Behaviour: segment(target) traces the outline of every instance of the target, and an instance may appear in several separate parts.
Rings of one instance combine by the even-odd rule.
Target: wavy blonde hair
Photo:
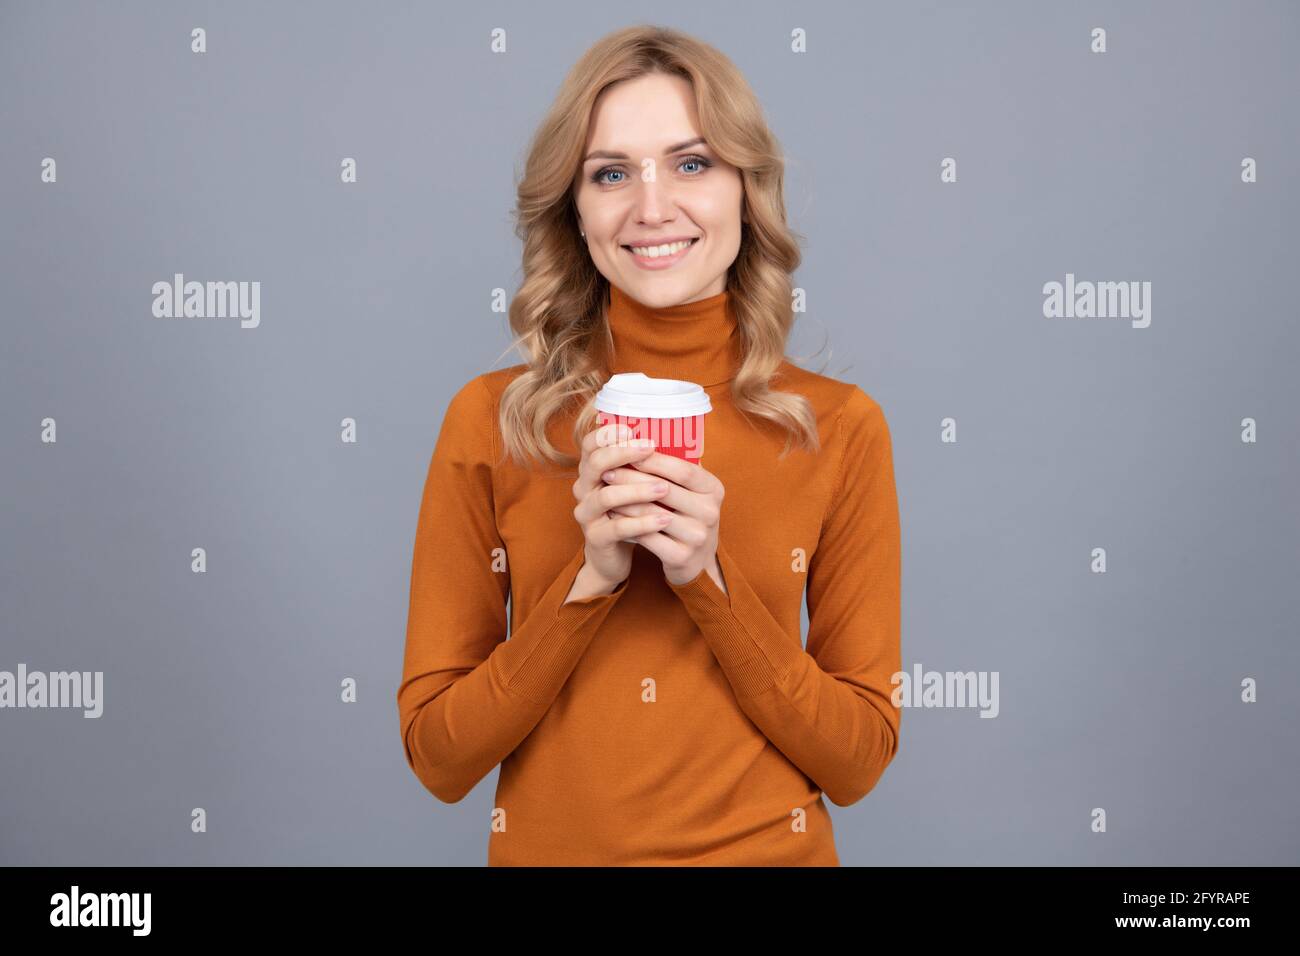
[[[614,344],[607,324],[608,282],[595,266],[579,234],[573,190],[596,98],[610,85],[656,72],[685,77],[693,89],[701,130],[712,149],[741,172],[747,216],[736,261],[728,268],[726,283],[741,337],[743,360],[730,388],[737,409],[770,420],[788,431],[783,457],[795,436],[811,452],[819,447],[814,411],[805,397],[769,388],[781,364],[793,320],[791,275],[802,260],[795,234],[787,227],[783,190],[784,161],[754,93],[735,65],[716,48],[672,29],[643,25],[612,32],[592,46],[570,71],[549,112],[534,134],[517,192],[515,232],[523,243],[523,281],[509,308],[509,323],[516,337],[507,349],[520,348],[529,366],[503,389],[498,418],[506,453],[522,464],[529,456],[572,467],[578,459],[553,447],[545,434],[548,420],[571,403],[580,404],[573,431],[575,448],[596,422],[595,395],[606,379]]]

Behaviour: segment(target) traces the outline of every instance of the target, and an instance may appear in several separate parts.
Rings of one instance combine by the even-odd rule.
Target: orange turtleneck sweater
[[[500,770],[491,820],[485,820],[489,865],[839,865],[830,814],[821,796],[846,807],[870,792],[897,751],[901,712],[891,703],[891,676],[900,671],[900,532],[889,429],[880,406],[862,389],[783,363],[772,387],[806,396],[815,412],[822,450],[813,454],[797,446],[779,459],[787,434],[765,419],[741,416],[728,394],[741,352],[728,292],[668,309],[647,308],[612,286],[607,314],[616,349],[612,369],[694,381],[706,387],[714,410],[706,416],[704,466],[725,484],[717,554],[726,592],[704,571],[686,585],[670,585],[655,554],[637,546],[630,575],[611,593],[564,603],[584,559],[584,537],[572,514],[574,472],[551,465],[522,468],[503,455],[496,410],[502,390],[525,366],[484,373],[458,389],[447,408],[426,478],[415,537],[404,667],[397,700],[405,757],[416,776],[440,801],[458,802],[499,763]],[[575,457],[571,411],[548,422],[549,440]],[[809,625],[805,647],[801,640],[801,604],[806,594]]]

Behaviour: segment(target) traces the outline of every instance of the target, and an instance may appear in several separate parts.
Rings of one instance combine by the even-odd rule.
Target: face
[[[743,189],[739,169],[724,162],[703,140],[699,131],[691,85],[682,77],[654,73],[607,87],[596,101],[583,163],[574,186],[580,227],[595,265],[605,278],[638,301],[655,308],[685,303],[719,294],[726,289],[726,272],[736,258],[740,247]]]

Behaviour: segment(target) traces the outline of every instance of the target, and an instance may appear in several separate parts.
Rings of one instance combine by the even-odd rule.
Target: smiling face
[[[703,140],[698,125],[692,87],[684,77],[653,73],[611,85],[598,96],[574,191],[580,226],[594,263],[605,278],[639,302],[654,307],[677,305],[716,295],[726,289],[726,273],[740,248],[743,189],[739,169],[724,162]]]

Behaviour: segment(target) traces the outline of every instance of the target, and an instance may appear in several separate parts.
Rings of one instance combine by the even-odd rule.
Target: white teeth
[[[695,240],[690,240],[681,242],[651,247],[630,247],[635,254],[645,257],[655,258],[656,257],[672,255],[690,245]]]

